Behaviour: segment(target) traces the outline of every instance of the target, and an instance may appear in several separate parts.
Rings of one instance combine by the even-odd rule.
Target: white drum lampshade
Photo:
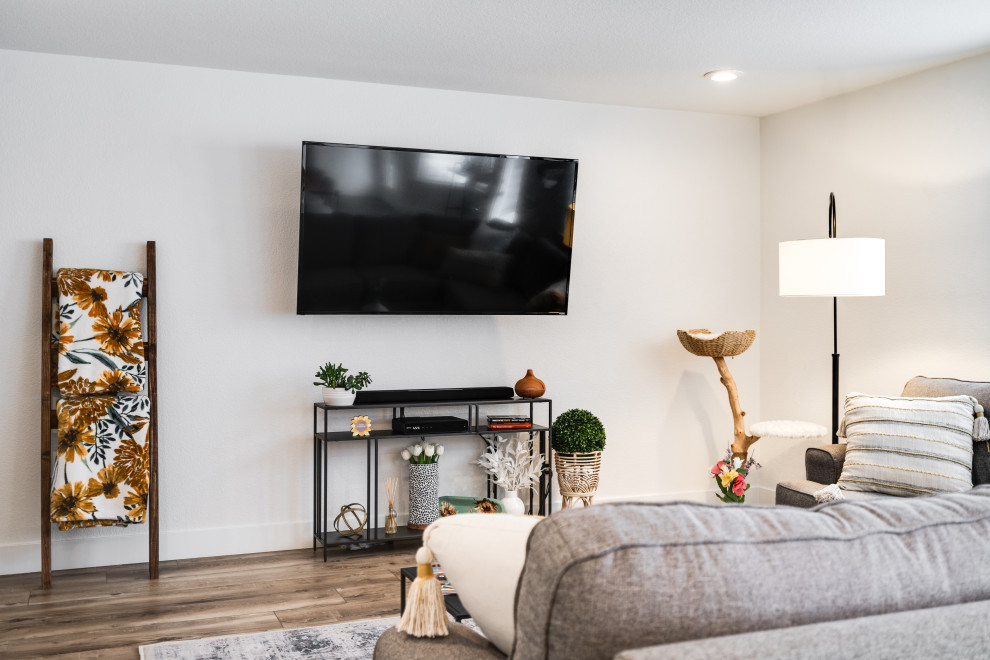
[[[843,297],[848,296],[885,296],[885,240],[875,238],[827,238],[820,239],[788,241],[779,243],[779,296]]]

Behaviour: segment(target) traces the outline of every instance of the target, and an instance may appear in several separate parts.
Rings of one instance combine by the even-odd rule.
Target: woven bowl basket
[[[677,335],[684,348],[695,355],[710,357],[729,357],[739,355],[749,348],[755,339],[756,335],[756,330],[736,331],[726,331],[712,338],[701,338],[691,335],[699,333],[711,334],[708,329],[693,329],[688,331],[678,330]]]
[[[574,453],[562,453],[554,451],[555,468],[557,472],[560,492],[563,497],[582,498],[594,496],[598,487],[602,452]]]

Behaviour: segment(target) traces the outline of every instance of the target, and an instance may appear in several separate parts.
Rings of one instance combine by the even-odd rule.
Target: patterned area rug
[[[374,647],[380,635],[387,629],[398,623],[398,617],[393,617],[342,623],[325,626],[270,631],[266,632],[162,643],[140,647],[140,657],[144,660],[327,660],[363,660],[372,658]],[[461,622],[481,633],[471,619]]]

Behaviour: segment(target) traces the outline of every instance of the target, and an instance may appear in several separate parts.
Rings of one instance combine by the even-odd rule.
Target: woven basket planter
[[[597,491],[599,480],[602,452],[576,453],[563,453],[554,451],[554,459],[562,501],[562,508],[570,508],[579,500],[583,501],[586,506],[590,506]]]
[[[755,330],[739,331],[729,331],[723,332],[716,336],[705,336],[712,334],[706,329],[693,329],[688,331],[678,330],[677,335],[684,348],[695,355],[710,357],[727,357],[739,355],[749,348],[755,339],[756,334]]]

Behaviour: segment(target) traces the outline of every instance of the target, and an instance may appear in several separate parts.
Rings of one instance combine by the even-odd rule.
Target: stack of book
[[[456,593],[456,590],[446,576],[441,567],[437,565],[432,566],[434,574],[441,586],[441,592],[443,596],[451,595]]]
[[[523,416],[488,416],[488,427],[493,430],[510,429],[532,429],[532,421],[531,417]]]

